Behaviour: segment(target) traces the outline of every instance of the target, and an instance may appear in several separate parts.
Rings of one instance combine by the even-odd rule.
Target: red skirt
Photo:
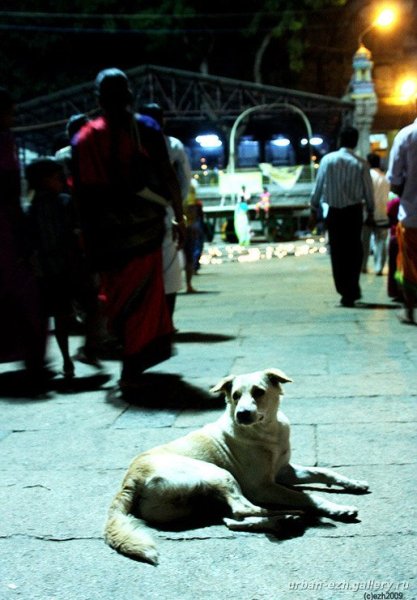
[[[120,269],[105,272],[100,275],[106,300],[106,309],[110,331],[120,339],[123,349],[124,370],[138,373],[170,357],[171,353],[173,326],[165,298],[162,267],[162,257],[161,248],[145,256],[135,257]],[[123,374],[128,377],[131,373]]]

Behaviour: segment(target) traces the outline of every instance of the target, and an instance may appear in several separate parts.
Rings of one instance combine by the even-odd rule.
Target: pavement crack
[[[160,538],[170,541],[200,541],[216,539],[217,540],[228,540],[233,539],[237,536],[233,534],[226,535],[217,536],[219,535],[214,536],[207,534],[208,535],[183,536],[159,535]]]
[[[29,485],[23,486],[23,489],[32,489],[37,488],[44,489],[48,491],[51,491],[51,488],[48,487],[41,484],[32,484],[34,485]]]
[[[100,536],[68,536],[61,537],[49,535],[34,535],[23,533],[16,533],[11,535],[0,535],[0,540],[11,540],[20,538],[27,539],[52,542],[58,542],[81,541],[96,541],[104,539]]]

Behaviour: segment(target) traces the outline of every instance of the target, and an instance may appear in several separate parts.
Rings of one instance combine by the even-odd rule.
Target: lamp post
[[[365,35],[373,29],[378,27],[383,28],[388,27],[394,22],[395,18],[395,14],[392,9],[386,8],[378,15],[374,22],[373,22],[360,33],[358,37],[358,47],[363,46],[363,39]]]
[[[354,116],[354,124],[359,130],[358,152],[362,157],[366,157],[370,148],[370,133],[374,117],[377,111],[377,99],[372,78],[372,71],[373,65],[371,52],[364,46],[363,39],[365,35],[375,28],[380,27],[387,27],[392,24],[395,18],[394,12],[389,9],[384,9],[378,16],[375,21],[363,30],[358,37],[358,49],[353,58],[353,71],[352,86],[350,96],[355,105]]]

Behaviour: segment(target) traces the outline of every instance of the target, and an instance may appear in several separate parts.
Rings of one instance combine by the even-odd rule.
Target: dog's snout
[[[247,409],[241,409],[236,411],[236,419],[238,423],[246,425],[252,423],[254,419],[254,416],[252,411]]]

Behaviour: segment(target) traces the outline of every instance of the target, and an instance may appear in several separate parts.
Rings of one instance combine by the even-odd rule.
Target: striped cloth
[[[311,207],[317,210],[323,202],[334,208],[345,208],[360,203],[365,203],[368,213],[373,213],[374,205],[373,187],[368,164],[364,160],[353,153],[350,149],[342,147],[338,151],[332,152],[323,157],[320,164],[314,189],[311,198]]]

